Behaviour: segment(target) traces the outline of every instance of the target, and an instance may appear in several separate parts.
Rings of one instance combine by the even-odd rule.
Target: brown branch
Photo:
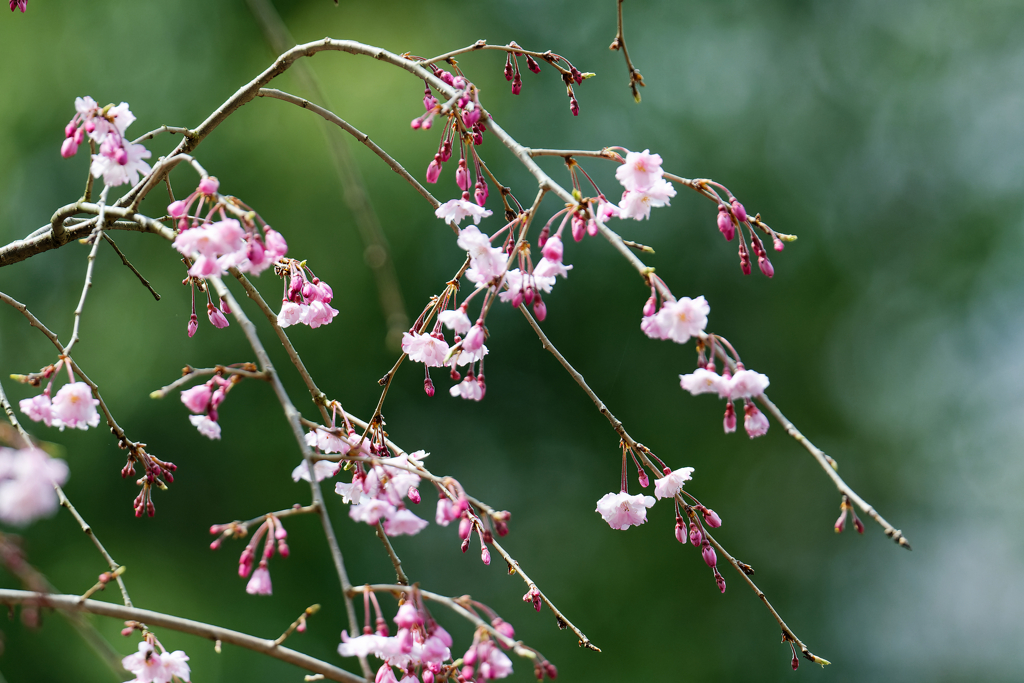
[[[172,383],[150,393],[150,398],[157,399],[163,398],[170,392],[199,376],[220,375],[236,375],[248,378],[269,381],[268,375],[264,372],[252,371],[244,368],[225,366],[216,366],[212,368],[193,368],[189,366],[184,369],[183,376]],[[252,365],[247,363],[244,365]]]
[[[107,232],[103,232],[102,236],[112,247],[121,259],[124,265],[132,271],[140,281],[150,292],[154,296],[155,300],[159,301],[161,297],[154,289],[146,278],[132,265],[125,255],[119,248]]]
[[[428,65],[443,62],[452,63],[452,58],[461,54],[483,50],[495,50],[517,55],[528,55],[543,60],[557,70],[561,75],[571,75],[571,70],[565,68],[557,63],[558,60],[569,62],[562,57],[549,51],[541,52],[526,50],[516,44],[500,45],[489,44],[486,40],[479,40],[471,45],[457,49],[432,58],[415,62],[420,65]]]
[[[645,85],[643,78],[640,72],[632,63],[629,56],[624,37],[623,25],[622,4],[624,0],[617,0],[617,33],[615,38],[609,47],[612,50],[622,50],[629,73],[629,86],[633,94],[634,99],[637,103],[641,103],[641,96],[637,86],[644,87]]]
[[[162,133],[179,134],[187,137],[192,133],[189,129],[182,127],[176,127],[164,125],[147,133],[132,141],[132,144],[137,144],[153,138]]]
[[[375,529],[376,535],[381,541],[395,570],[397,581],[403,585],[409,585],[409,580],[403,569],[402,564],[384,530],[382,523],[378,520]]]
[[[0,589],[0,605],[28,605],[71,612],[85,612],[122,620],[143,622],[148,625],[168,629],[234,645],[270,656],[341,683],[366,683],[365,679],[327,663],[291,649],[279,645],[272,639],[265,639],[206,623],[191,620],[149,610],[127,607],[95,600],[80,601],[78,596]]]

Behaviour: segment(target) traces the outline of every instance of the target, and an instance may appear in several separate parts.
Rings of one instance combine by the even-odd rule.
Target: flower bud
[[[491,621],[492,625],[495,629],[497,631],[509,639],[515,639],[515,634],[513,626],[499,617],[497,617]]]
[[[453,76],[450,83],[453,87],[460,90],[466,88],[467,84],[467,80],[462,76]]]
[[[717,563],[717,556],[713,547],[705,540],[702,547],[702,555],[705,562],[709,567],[715,568]]]
[[[717,220],[718,229],[729,242],[734,238],[735,231],[731,216],[727,207],[723,204],[719,206],[719,212]]]
[[[198,191],[203,194],[208,195],[213,195],[217,193],[219,188],[219,180],[213,176],[202,178],[198,186]]]
[[[793,657],[791,662],[791,666],[794,671],[798,669],[799,665],[799,660],[797,656],[794,651]]]
[[[649,483],[649,479],[647,473],[642,469],[638,469],[638,478],[640,485],[644,488],[648,487]]]
[[[531,72],[536,73],[540,73],[540,67],[536,60],[530,55],[526,55],[527,66]]]
[[[428,376],[424,381],[424,391],[428,397],[433,397],[435,393],[435,389],[431,380]]]
[[[485,205],[489,194],[489,189],[487,184],[482,176],[477,179],[474,192],[474,198],[477,204],[481,207]]]
[[[685,526],[684,521],[681,516],[677,516],[676,521],[674,533],[677,541],[685,545],[686,541]]]
[[[695,547],[700,546],[703,540],[703,535],[696,523],[691,522],[689,526],[689,539],[691,544]]]
[[[481,552],[481,561],[486,565],[490,564],[491,559],[489,551],[486,547],[482,547]]]
[[[173,202],[167,207],[169,215],[174,218],[181,218],[186,215],[187,211],[186,201],[178,200]]]
[[[860,519],[857,516],[855,512],[854,513],[851,507],[851,511],[853,515],[853,520],[856,531],[860,534],[864,534],[864,526]]]
[[[742,223],[747,221],[747,214],[744,207],[736,198],[731,198],[731,204],[732,212],[738,222]]]
[[[465,158],[461,158],[458,163],[458,167],[456,173],[456,178],[457,184],[461,190],[466,191],[469,189],[470,183],[470,176]]]
[[[657,303],[655,295],[652,294],[645,304],[643,310],[643,316],[648,317],[654,315],[656,311],[656,305]]]
[[[558,674],[557,668],[554,665],[547,661],[540,663],[549,679],[556,679]]]
[[[522,86],[522,82],[521,75],[516,71],[513,81],[512,88],[512,95],[519,95],[521,91]]]
[[[574,116],[578,116],[579,112],[579,104],[575,97],[570,97],[570,110]]]
[[[847,508],[844,504],[841,509],[841,513],[839,517],[836,521],[834,525],[834,529],[836,533],[841,533],[844,531],[846,522],[847,514]]]
[[[720,517],[713,510],[706,508],[702,508],[703,517],[706,524],[713,528],[717,528],[721,526],[722,522]]]
[[[122,166],[128,164],[128,156],[126,152],[123,147],[119,147],[114,154],[114,158],[117,163]]]
[[[536,293],[533,288],[528,286],[523,292],[524,296],[524,301],[527,306],[531,305],[536,297]]]
[[[774,274],[774,269],[772,264],[768,258],[764,255],[758,257],[758,264],[761,271],[766,277],[772,278]]]
[[[444,140],[440,148],[438,153],[440,157],[440,162],[447,162],[451,158],[452,154],[452,144],[451,140]]]
[[[507,523],[500,521],[495,521],[495,530],[500,537],[506,536],[509,532]]]
[[[783,251],[784,247],[782,240],[777,237],[773,237],[773,246],[775,251]]]
[[[739,251],[741,270],[744,275],[750,275],[751,271],[751,265],[747,249],[742,239],[739,241]]]
[[[472,532],[472,520],[467,516],[463,516],[460,521],[458,533],[460,539],[467,540]]]
[[[417,504],[421,502],[421,496],[418,490],[415,486],[410,486],[408,493],[408,497],[412,503]]]
[[[441,155],[437,153],[428,166],[426,177],[427,183],[436,183],[440,175],[442,167],[441,166]]]
[[[542,249],[542,255],[550,261],[561,263],[563,259],[564,249],[561,239],[556,235],[546,241]]]
[[[573,79],[578,86],[582,83],[583,79],[582,73],[577,69],[575,67],[571,67],[570,74]]]
[[[750,439],[765,435],[769,428],[769,423],[766,416],[752,404],[748,403],[745,407],[745,416],[744,425]]]
[[[581,242],[586,234],[585,224],[574,216],[571,223],[571,233],[574,241]]]
[[[198,326],[198,320],[196,314],[191,314],[187,329],[189,338],[193,337],[197,330]]]
[[[67,139],[73,137],[77,129],[75,125],[74,121],[67,123],[65,130],[65,135]]]
[[[723,421],[724,433],[733,433],[736,431],[737,419],[733,403],[730,401],[727,405]]]
[[[716,583],[721,593],[725,594],[724,593],[726,590],[726,583],[724,579],[716,568],[714,574]]]
[[[462,342],[462,346],[463,350],[470,353],[478,351],[483,345],[485,335],[482,324],[479,320],[470,330]]]
[[[73,137],[67,137],[63,142],[61,146],[61,154],[63,158],[69,158],[77,154],[78,146]]]
[[[538,322],[543,322],[546,317],[546,305],[543,301],[539,293],[537,293],[533,306],[533,310],[534,316]]]
[[[211,323],[217,328],[222,329],[230,325],[223,313],[211,303],[207,303],[208,312],[208,316]]]

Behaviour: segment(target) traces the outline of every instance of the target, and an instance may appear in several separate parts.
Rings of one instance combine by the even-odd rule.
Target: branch
[[[642,100],[637,86],[644,87],[643,78],[639,71],[632,63],[629,56],[624,37],[623,27],[622,4],[624,0],[618,0],[617,5],[617,33],[615,38],[609,47],[612,50],[622,50],[629,73],[629,86],[633,94],[634,99],[638,104]]]
[[[212,368],[205,368],[199,369],[186,366],[183,371],[183,376],[170,384],[150,393],[150,398],[158,399],[163,398],[172,391],[199,376],[220,375],[237,375],[243,377],[269,381],[269,377],[265,372],[236,367],[218,365]],[[244,363],[243,366],[255,366],[250,363]]]
[[[206,623],[185,619],[154,611],[121,606],[91,599],[80,601],[78,596],[0,589],[0,604],[11,605],[21,604],[72,612],[85,612],[122,620],[143,622],[149,625],[198,636],[213,641],[220,641],[258,652],[322,675],[327,679],[344,683],[366,683],[365,679],[327,663],[277,644],[273,639],[264,639]]]
[[[150,292],[154,296],[155,300],[159,301],[161,297],[154,289],[149,282],[129,261],[123,252],[119,248],[107,232],[103,232],[102,236],[111,246],[122,260],[123,264],[131,270],[137,277],[140,281]]]

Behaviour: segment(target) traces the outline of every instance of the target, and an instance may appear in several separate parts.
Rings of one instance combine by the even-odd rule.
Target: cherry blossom
[[[681,489],[686,481],[691,480],[694,468],[690,467],[685,467],[667,473],[662,478],[655,480],[655,494],[658,499],[674,497]]]
[[[360,503],[363,492],[362,487],[358,482],[346,483],[340,482],[336,484],[335,491],[338,495],[342,496],[343,502],[348,503]]]
[[[186,663],[190,658],[182,651],[156,653],[152,644],[145,640],[139,643],[138,652],[127,656],[122,659],[122,666],[128,671],[135,674],[136,678],[128,683],[171,683],[173,676],[187,682],[190,681],[190,668]]]
[[[448,344],[441,337],[428,334],[423,334],[404,332],[402,342],[402,349],[412,361],[424,363],[428,367],[442,367],[449,350]]]
[[[702,295],[694,299],[685,296],[676,301],[670,301],[664,302],[660,310],[652,316],[644,316],[641,324],[641,328],[647,336],[660,339],[670,339],[679,343],[686,343],[691,337],[698,336],[704,330],[707,324],[707,316],[711,308]]]
[[[363,522],[372,525],[376,524],[382,517],[386,518],[395,513],[395,507],[386,501],[375,499],[371,499],[351,506],[349,511],[349,515],[354,521]]]
[[[389,516],[384,524],[385,532],[388,536],[407,535],[415,535],[429,524],[427,521],[420,518],[408,509],[399,509]]]
[[[615,174],[616,178],[626,190],[640,190],[649,188],[662,178],[663,172],[661,167],[662,159],[659,154],[650,154],[648,149],[641,152],[628,152],[624,164],[618,167]]]
[[[721,395],[721,389],[725,381],[721,376],[714,372],[703,368],[699,368],[692,373],[685,375],[680,375],[680,379],[681,387],[693,395],[697,395],[707,393],[717,393]]]
[[[769,380],[766,375],[738,366],[736,374],[719,388],[719,397],[734,399],[746,399],[763,394],[765,389],[769,386]]]
[[[277,322],[280,327],[285,328],[305,321],[308,316],[309,308],[306,304],[297,304],[293,302],[285,300],[277,317]]]
[[[654,497],[639,494],[631,496],[626,491],[606,494],[598,501],[596,510],[613,529],[624,530],[631,526],[642,524],[646,522],[646,509],[652,507],[656,501]]]
[[[336,475],[340,469],[340,464],[332,461],[320,460],[315,463],[313,468],[318,482]],[[296,482],[300,480],[310,481],[307,463],[304,461],[293,469],[291,475],[292,479]]]
[[[64,385],[57,393],[52,402],[52,426],[59,426],[62,432],[65,427],[77,428],[82,430],[97,426],[100,418],[96,408],[100,401],[93,397],[91,388],[83,382],[72,382]]]
[[[485,391],[482,377],[478,378],[469,373],[460,383],[452,386],[449,390],[450,395],[454,397],[460,397],[467,400],[482,401]]]
[[[253,595],[272,595],[272,590],[271,577],[265,561],[262,561],[258,567],[253,572],[251,577],[246,586],[246,593]]]
[[[32,448],[18,450],[0,447],[0,521],[12,525],[23,526],[39,518],[50,516],[58,509],[59,501],[53,485],[63,485],[68,478],[68,466],[63,460],[52,458],[40,449]]]
[[[210,404],[213,387],[208,383],[204,383],[193,387],[187,390],[182,391],[180,397],[183,404],[191,411],[198,414],[206,412]]]
[[[454,310],[445,310],[438,313],[438,320],[448,328],[452,330],[459,335],[464,335],[470,330],[472,323],[466,312],[465,306]]]
[[[22,412],[32,420],[37,422],[41,421],[47,426],[52,426],[54,419],[51,401],[48,390],[40,394],[27,399],[22,399],[19,403],[19,407]]]
[[[152,171],[151,167],[143,160],[151,157],[151,152],[142,145],[129,142],[123,140],[120,147],[116,148],[106,143],[101,145],[99,154],[93,154],[90,169],[91,174],[96,178],[103,177],[105,185],[113,187],[128,183],[133,185],[138,183],[140,174],[147,175]]]
[[[464,217],[471,217],[476,225],[479,225],[481,219],[492,215],[491,211],[483,208],[476,204],[468,200],[468,197],[449,200],[435,210],[435,215],[446,222],[458,225]]]
[[[747,403],[745,406],[744,427],[750,438],[752,439],[766,434],[769,428],[769,421],[765,415],[751,403]]]
[[[669,199],[676,195],[675,189],[668,181],[660,179],[647,189],[628,190],[624,192],[619,203],[619,217],[623,219],[630,218],[637,220],[649,219],[651,209],[670,205]]]
[[[211,419],[206,415],[189,415],[190,422],[196,427],[200,434],[212,440],[219,440],[221,437],[221,428],[219,424]]]
[[[323,429],[317,429],[309,431],[305,436],[305,442],[312,448],[317,448],[323,453],[348,453],[351,448],[350,444],[343,438]]]
[[[470,265],[474,273],[471,277],[467,271],[467,277],[472,281],[482,284],[486,284],[501,277],[506,271],[507,257],[503,249],[491,247],[490,238],[474,226],[469,226],[460,231],[457,244],[469,254],[471,261]]]

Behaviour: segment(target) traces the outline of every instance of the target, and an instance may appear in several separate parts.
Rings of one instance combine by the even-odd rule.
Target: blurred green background
[[[492,317],[487,399],[479,405],[450,398],[437,372],[438,396],[426,399],[418,366],[401,371],[384,409],[391,437],[410,450],[426,449],[433,472],[457,476],[472,494],[514,513],[506,546],[555,602],[604,652],[580,651],[573,636],[522,604],[523,582],[460,552],[453,527],[394,542],[411,578],[442,594],[470,594],[495,608],[569,680],[1009,681],[1024,678],[1024,543],[1020,532],[1022,461],[1021,191],[1024,174],[1024,9],[1019,2],[628,2],[625,7],[628,46],[648,85],[639,106],[630,98],[622,55],[606,49],[615,32],[614,2],[368,2],[312,0],[276,4],[299,42],[331,35],[429,56],[485,38],[563,54],[594,77],[577,89],[582,114],[574,120],[554,70],[526,73],[520,97],[509,94],[500,53],[473,54],[460,61],[495,116],[521,143],[535,147],[652,149],[672,172],[722,181],[775,228],[801,237],[775,258],[776,278],[742,277],[734,250],[715,230],[715,207],[684,191],[648,222],[620,224],[623,235],[658,249],[648,260],[679,295],[705,295],[712,305],[709,328],[734,342],[748,365],[771,376],[771,397],[806,434],[840,462],[842,476],[913,542],[912,554],[897,548],[870,522],[865,535],[832,533],[840,498],[813,460],[775,424],[763,440],[721,434],[721,401],[683,394],[676,376],[693,368],[692,347],[646,339],[637,327],[646,292],[633,271],[599,238],[566,245],[573,273],[548,299],[547,332],[633,434],[673,465],[697,468],[691,490],[725,519],[717,538],[757,571],[755,579],[798,635],[833,666],[791,669],[774,620],[732,571],[721,596],[698,553],[673,541],[671,508],[662,502],[641,528],[614,532],[593,512],[596,499],[619,484],[616,435],[513,310],[501,306]],[[147,394],[177,377],[181,367],[254,360],[237,325],[185,338],[190,296],[174,251],[154,236],[119,233],[113,237],[164,297],[158,304],[107,248],[102,248],[76,355],[130,435],[180,467],[169,493],[157,492],[155,519],[133,518],[134,484],[117,476],[124,460],[105,428],[61,433],[32,424],[35,435],[64,445],[72,472],[66,492],[122,564],[135,604],[274,638],[310,603],[326,607],[289,645],[354,670],[335,653],[344,613],[318,522],[310,517],[287,521],[293,555],[272,560],[273,597],[249,597],[236,573],[239,541],[211,553],[207,527],[308,501],[308,488],[288,478],[299,457],[269,387],[248,381],[221,408],[224,439],[214,444],[195,433],[178,399],[150,400]],[[76,95],[132,104],[136,135],[163,124],[193,127],[274,58],[244,1],[46,3],[32,0],[27,13],[0,17],[0,243],[23,237],[80,195],[87,168],[85,153],[64,161],[58,152]],[[229,192],[253,204],[334,289],[341,314],[331,326],[291,335],[322,389],[359,415],[373,412],[379,378],[393,362],[371,272],[316,118],[284,102],[257,99],[234,115],[200,146],[197,156]],[[410,131],[423,88],[403,72],[368,59],[328,52],[310,60],[339,115],[363,130],[421,178],[440,132]],[[352,147],[392,251],[411,317],[462,262],[453,238],[419,197],[364,147]],[[60,616],[47,614],[39,632],[6,621],[0,671],[10,681],[115,680]],[[24,302],[67,341],[85,268],[87,248],[73,244],[0,270],[0,289]],[[29,560],[63,592],[82,593],[105,566],[68,514],[63,513],[21,531]],[[194,681],[299,681],[302,671],[252,653],[161,630],[162,642],[190,654]],[[369,528],[351,522],[340,499],[328,496],[353,583],[391,581],[394,573]],[[11,308],[0,308],[0,378],[55,361],[53,348]],[[480,152],[525,204],[536,184],[489,138]],[[316,413],[267,325],[258,326],[296,402],[308,417]],[[115,621],[92,620],[123,655],[136,650]],[[583,166],[615,197],[614,165],[589,160]],[[441,200],[456,196],[452,162],[435,190]],[[441,620],[463,646],[471,632],[456,617]],[[173,175],[179,195],[195,185],[190,170]],[[269,272],[257,284],[272,301],[279,285]],[[34,390],[2,380],[15,402]],[[163,212],[159,190],[143,207],[152,216]],[[149,144],[157,157],[176,142],[164,136]],[[435,499],[426,488],[420,514],[431,519]],[[517,660],[514,680],[530,680],[530,667]],[[288,73],[275,86],[299,90]],[[557,160],[544,165],[566,184]]]

